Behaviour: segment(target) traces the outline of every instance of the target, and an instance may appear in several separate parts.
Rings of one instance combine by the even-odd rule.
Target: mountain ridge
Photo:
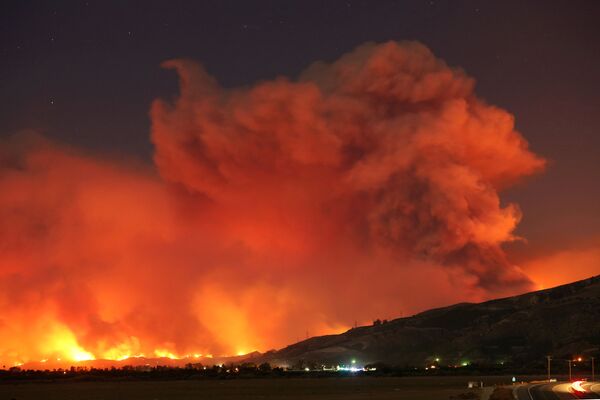
[[[600,346],[600,275],[556,287],[478,303],[461,303],[429,310],[407,317],[397,318],[378,325],[356,327],[340,334],[314,337],[253,358],[254,362],[268,362],[278,365],[290,365],[300,362],[316,364],[334,364],[347,363],[352,359],[357,360],[362,364],[381,362],[405,366],[421,366],[438,359],[444,360],[445,365],[468,363],[495,363],[516,362],[527,363],[549,354],[555,354],[566,357],[575,354],[598,353]]]

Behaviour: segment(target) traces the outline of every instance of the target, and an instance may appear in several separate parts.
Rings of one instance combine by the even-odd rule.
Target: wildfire
[[[526,141],[514,128],[513,115],[476,98],[471,77],[439,60],[421,43],[366,44],[334,62],[309,68],[298,81],[283,78],[233,90],[221,88],[199,65],[184,60],[165,63],[182,75],[180,95],[174,103],[156,100],[151,111],[155,166],[139,165],[52,143],[41,137],[19,136],[0,144],[0,365],[44,360],[71,363],[93,360],[126,360],[133,357],[200,358],[200,354],[240,355],[284,346],[304,336],[340,333],[350,321],[367,319],[374,313],[413,312],[438,305],[524,291],[532,283],[506,256],[501,245],[517,239],[513,232],[522,216],[517,206],[500,200],[499,191],[544,168],[544,160],[528,150]],[[350,302],[341,293],[372,293],[368,301]],[[453,282],[463,282],[466,290],[456,291]],[[419,288],[430,287],[426,296]]]
[[[167,350],[163,349],[158,349],[154,351],[155,356],[162,358],[176,359],[180,359],[183,358]]]
[[[105,351],[101,352],[101,358],[103,359],[121,361],[134,357],[143,357],[146,355],[140,351],[140,340],[136,337],[130,337],[128,340],[116,346],[112,347]]]
[[[69,365],[94,360],[124,361],[133,358],[145,357],[148,353],[152,357],[167,358],[174,360],[213,358],[212,354],[205,354],[198,352],[179,354],[167,348],[158,348],[147,353],[141,351],[142,347],[138,338],[132,337],[117,345],[110,347],[106,347],[101,343],[93,349],[84,347],[79,341],[73,331],[61,324],[54,324],[48,331],[47,335],[40,340],[40,346],[35,353],[27,354],[12,353],[10,364],[19,367],[33,361],[45,364]],[[245,355],[246,352],[239,352]]]
[[[65,326],[57,325],[47,341],[45,341],[44,349],[46,354],[53,354],[61,357],[67,360],[77,362],[92,360],[96,358],[91,352],[87,351],[81,346],[79,344],[74,334],[67,328]],[[61,359],[58,356],[57,360]]]

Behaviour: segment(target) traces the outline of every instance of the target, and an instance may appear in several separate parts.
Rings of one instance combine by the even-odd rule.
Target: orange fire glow
[[[501,203],[499,192],[544,168],[544,160],[530,152],[524,138],[514,128],[513,115],[476,98],[473,80],[461,70],[447,66],[420,43],[365,44],[331,64],[315,63],[296,81],[279,78],[246,88],[224,89],[195,62],[178,60],[165,63],[181,76],[181,95],[173,104],[157,99],[151,110],[155,165],[89,154],[26,133],[0,143],[0,361],[8,365],[44,360],[124,360],[134,357],[202,358],[202,354],[230,355],[269,350],[309,336],[339,332],[379,317],[405,314],[440,305],[520,292],[533,287],[530,278],[505,255],[501,244],[518,239],[512,234],[521,217],[518,205]]]

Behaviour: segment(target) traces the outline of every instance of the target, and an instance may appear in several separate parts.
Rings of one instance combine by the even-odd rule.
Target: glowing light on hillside
[[[71,352],[70,356],[72,360],[78,362],[90,360],[94,360],[95,356],[91,353],[84,350],[80,348],[75,348],[71,350]]]
[[[75,336],[69,329],[63,326],[56,326],[51,332],[48,338],[44,342],[44,353],[49,354],[53,353],[61,356],[56,358],[59,362],[62,357],[70,361],[78,362],[95,359],[94,355],[79,345]]]
[[[169,351],[164,349],[158,349],[154,351],[154,353],[157,357],[164,358],[174,359],[178,359],[182,358]]]

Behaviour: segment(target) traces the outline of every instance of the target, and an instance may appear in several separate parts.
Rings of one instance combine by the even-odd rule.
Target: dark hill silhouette
[[[430,310],[410,317],[394,319],[386,323],[354,328],[342,334],[314,337],[289,346],[277,351],[271,351],[254,360],[260,362],[267,361],[275,365],[280,364],[294,365],[300,361],[318,364],[347,364],[353,359],[362,364],[381,362],[401,366],[423,366],[439,357],[441,365],[459,365],[463,362],[489,364],[514,362],[523,365],[538,363],[549,353],[562,358],[575,355],[597,353],[600,346],[600,275],[591,278],[558,287],[476,304],[466,303]]]

